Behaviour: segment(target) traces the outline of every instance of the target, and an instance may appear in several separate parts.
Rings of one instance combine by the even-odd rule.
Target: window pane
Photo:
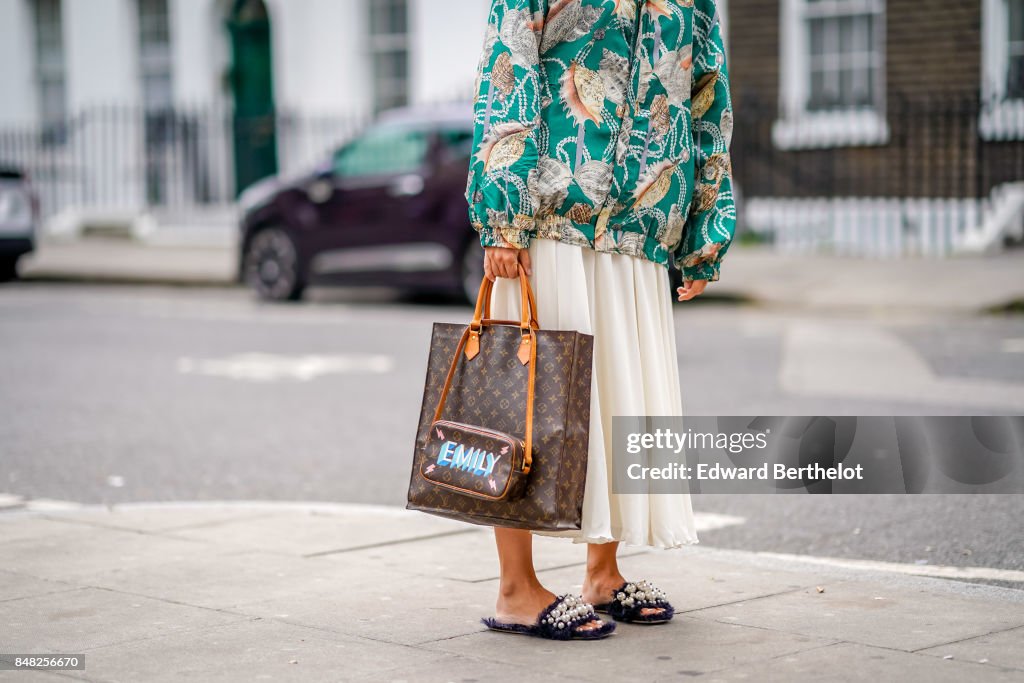
[[[838,3],[817,3],[812,0],[806,0],[809,6],[815,5],[812,17],[807,19],[809,60],[811,69],[808,107],[812,109],[856,108],[873,105],[875,71],[882,63],[881,56],[874,53],[877,48],[874,33],[876,15],[863,12],[863,6]]]
[[[389,52],[381,53],[377,55],[375,66],[376,77],[380,80],[392,78],[405,78],[407,74],[407,53],[404,51]]]
[[[334,159],[334,170],[339,175],[345,177],[382,175],[394,175],[413,172],[419,169],[424,161],[427,148],[427,137],[422,131],[397,130],[393,129],[369,130],[366,135],[339,150]]]
[[[62,18],[60,0],[35,0],[33,6],[35,27],[36,78],[40,118],[46,123],[64,120],[66,107]]]
[[[140,42],[144,45],[151,43],[164,44],[169,43],[169,33],[167,0],[139,0],[139,22]]]
[[[1008,34],[1010,42],[1024,41],[1024,0],[1007,0],[1008,18]]]
[[[375,37],[370,41],[371,49],[371,69],[373,84],[374,107],[377,111],[397,106],[404,105],[407,101],[408,83],[408,40],[407,36],[408,24],[407,19],[408,13],[407,0],[375,0],[369,4],[370,34]]]
[[[812,58],[823,55],[825,51],[824,30],[824,23],[826,20],[815,19],[808,21],[810,54]]]
[[[468,154],[471,150],[473,139],[473,131],[470,129],[459,129],[455,130],[443,130],[439,132],[442,144],[449,152],[460,154],[464,153]]]
[[[1007,88],[1007,97],[1015,99],[1020,98],[1024,98],[1024,56],[1018,56],[1010,59],[1008,65]]]
[[[150,111],[165,109],[172,105],[172,59],[171,52],[168,5],[167,0],[137,0],[139,33],[139,58],[143,105]]]
[[[370,4],[371,33],[378,35],[403,34],[407,32],[407,5],[406,0],[376,0]]]
[[[825,88],[824,73],[820,70],[811,70],[810,88],[809,109],[821,109],[828,106],[825,94]]]

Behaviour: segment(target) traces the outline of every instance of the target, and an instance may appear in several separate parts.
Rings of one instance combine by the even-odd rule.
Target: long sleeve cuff
[[[524,214],[517,214],[510,224],[506,216],[497,212],[490,211],[488,224],[479,223],[473,226],[479,232],[481,245],[485,247],[499,247],[523,249],[528,248],[534,232],[534,219]]]
[[[685,279],[716,281],[720,278],[721,262],[730,243],[726,242],[710,242],[695,250],[681,256],[677,263],[681,270]]]

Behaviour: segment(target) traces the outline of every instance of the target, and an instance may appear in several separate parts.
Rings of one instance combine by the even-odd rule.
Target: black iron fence
[[[69,208],[89,208],[131,212],[153,209],[184,212],[205,207],[231,204],[246,183],[268,173],[298,171],[319,160],[367,124],[368,115],[312,116],[286,111],[256,120],[237,117],[227,106],[177,107],[169,110],[149,111],[133,106],[99,106],[86,108],[64,121],[33,127],[0,129],[0,163],[26,170],[40,196],[45,217]],[[271,154],[253,154],[261,149],[271,149]]]
[[[874,131],[824,131],[813,120],[780,121],[776,105],[736,97],[732,151],[742,228],[784,245],[813,249],[823,245],[860,253],[951,252],[972,241],[986,241],[998,227],[991,215],[1015,217],[1013,202],[1019,201],[1024,213],[1024,196],[1005,190],[1024,180],[1024,106],[999,113],[975,99],[889,100],[880,128]],[[286,174],[307,169],[368,124],[370,115],[313,116],[286,111],[256,120],[239,119],[228,106],[206,105],[153,112],[132,106],[91,107],[58,124],[0,131],[0,162],[27,170],[40,196],[44,216],[70,208],[110,209],[127,213],[156,209],[179,213],[232,204],[242,185],[275,170]]]

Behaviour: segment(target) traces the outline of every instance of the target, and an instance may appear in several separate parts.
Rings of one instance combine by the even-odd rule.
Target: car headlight
[[[27,194],[19,188],[9,187],[0,189],[0,222],[8,224],[30,224],[32,220],[32,209],[31,202]]]

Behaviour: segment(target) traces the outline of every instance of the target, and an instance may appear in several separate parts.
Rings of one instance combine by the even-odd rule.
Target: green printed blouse
[[[734,234],[735,214],[728,150],[733,124],[727,72],[715,0],[493,0],[477,76],[474,105],[474,144],[466,191],[471,221],[484,246],[527,247],[533,237],[549,238],[604,252],[628,254],[661,264],[678,263],[687,278],[718,280],[720,262]]]

